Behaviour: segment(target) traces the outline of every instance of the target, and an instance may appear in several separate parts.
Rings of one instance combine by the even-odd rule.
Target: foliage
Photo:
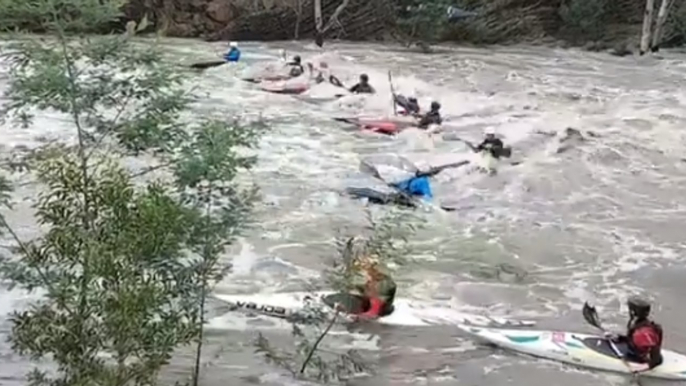
[[[670,12],[666,23],[665,32],[663,36],[663,47],[681,46],[686,44],[686,3],[681,2],[676,4],[672,4]]]
[[[372,373],[373,369],[357,351],[335,352],[319,349],[318,346],[339,318],[339,310],[334,315],[332,310],[323,308],[317,303],[311,303],[304,310],[290,317],[295,345],[295,351],[291,353],[272,346],[266,337],[260,334],[255,343],[258,353],[262,354],[268,361],[286,370],[295,376],[325,382],[340,381],[364,373]],[[406,211],[391,211],[376,220],[368,210],[367,215],[368,224],[363,235],[356,237],[342,237],[337,240],[338,253],[333,262],[332,267],[324,272],[324,280],[329,288],[343,292],[348,292],[354,289],[358,275],[351,267],[353,261],[363,256],[373,255],[377,257],[383,269],[389,270],[409,263],[411,251],[408,239],[417,229],[418,218]],[[314,328],[303,329],[304,324]]]
[[[365,256],[373,256],[377,258],[382,269],[386,271],[392,271],[397,267],[406,265],[411,262],[412,249],[409,243],[409,239],[418,229],[422,225],[420,219],[410,212],[399,210],[392,210],[376,220],[370,211],[366,212],[368,224],[365,229],[365,234],[355,237],[345,236],[337,238],[336,243],[338,252],[334,259],[330,268],[325,271],[325,280],[328,286],[339,291],[349,291],[355,288],[359,273],[352,269],[353,262]]]
[[[27,30],[37,32],[49,32],[57,28],[67,32],[95,32],[102,31],[103,27],[122,16],[121,7],[126,4],[127,0],[53,0],[49,1],[45,0],[31,1],[0,0],[0,26],[7,30]]]
[[[585,41],[601,39],[606,31],[606,27],[607,17],[609,13],[609,5],[607,0],[570,0],[559,7],[559,14],[564,24],[565,28],[578,37],[577,39]]]
[[[370,373],[374,370],[356,350],[349,350],[341,353],[320,349],[319,345],[336,321],[337,314],[331,319],[321,318],[312,323],[312,319],[309,319],[308,328],[304,329],[299,323],[292,323],[292,335],[295,340],[295,350],[291,352],[274,347],[265,336],[260,333],[255,341],[256,353],[263,355],[268,362],[286,370],[294,377],[319,381],[326,384],[336,381],[342,381],[361,374]]]
[[[2,215],[0,225],[14,237],[20,255],[0,261],[0,271],[16,287],[42,290],[44,298],[13,314],[12,345],[17,352],[35,358],[50,357],[59,369],[52,379],[37,370],[29,375],[32,385],[99,385],[154,384],[160,369],[178,346],[198,342],[194,380],[197,384],[202,337],[205,298],[212,284],[228,270],[219,259],[225,248],[246,225],[256,190],[240,188],[234,180],[240,170],[250,168],[256,160],[238,151],[255,145],[260,129],[225,120],[208,118],[195,125],[180,120],[192,97],[183,89],[180,75],[169,68],[156,45],[137,47],[130,41],[139,26],[131,25],[126,35],[89,38],[77,35],[115,17],[122,2],[107,0],[37,0],[22,3],[0,0],[0,19],[12,15],[31,15],[52,37],[17,36],[3,51],[11,66],[5,114],[25,126],[32,125],[36,110],[57,112],[71,120],[77,144],[51,143],[29,152],[27,158],[9,163],[16,172],[23,172],[22,161],[34,171],[42,189],[33,208],[45,234],[33,240],[21,240]],[[135,174],[120,166],[121,157],[143,154],[155,165]],[[166,170],[167,178],[140,184],[133,180],[154,169]]]
[[[445,0],[419,1],[418,0],[399,0],[394,2],[396,8],[397,22],[398,27],[410,42],[417,41],[429,43],[437,41],[441,36],[445,28],[448,23],[447,10],[449,6],[453,5],[453,1]]]

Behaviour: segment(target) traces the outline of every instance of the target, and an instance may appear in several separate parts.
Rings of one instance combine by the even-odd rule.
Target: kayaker
[[[293,78],[301,76],[304,72],[304,69],[301,62],[301,57],[297,55],[293,57],[293,61],[286,64],[291,67],[291,69],[289,73],[289,76]]]
[[[238,62],[240,58],[241,54],[241,53],[238,47],[237,42],[230,42],[229,45],[230,49],[224,56],[224,60],[228,62]]]
[[[367,74],[361,74],[359,80],[360,78],[359,83],[355,85],[349,89],[350,92],[355,94],[366,93],[372,94],[376,92],[375,91],[369,83],[369,78]]]
[[[489,127],[484,130],[485,137],[483,141],[477,146],[473,149],[477,152],[486,151],[489,151],[494,158],[498,159],[505,154],[503,141],[496,137],[495,128]]]
[[[439,125],[443,122],[440,114],[441,104],[435,101],[431,103],[430,111],[420,118],[418,125],[419,128],[423,129],[427,129],[431,124]]]
[[[391,186],[399,190],[402,194],[414,197],[418,197],[426,201],[431,201],[433,197],[430,181],[428,176],[420,176],[416,177],[413,177],[407,180],[403,181],[399,183],[391,184]]]
[[[396,284],[389,275],[383,272],[378,258],[371,256],[367,256],[356,259],[353,264],[353,269],[363,274],[365,278],[365,284],[357,286],[359,290],[369,303],[369,307],[363,312],[356,315],[359,319],[373,319],[389,315],[393,312],[393,304],[397,288]]]
[[[651,308],[649,301],[633,296],[628,299],[627,303],[630,318],[627,327],[627,332],[626,336],[613,336],[610,334],[609,339],[620,342],[626,342],[628,346],[629,350],[625,357],[630,361],[648,364],[648,368],[641,371],[646,371],[654,368],[663,363],[663,357],[661,353],[661,348],[663,337],[663,331],[660,325],[649,319]]]
[[[407,116],[409,115],[413,116],[417,116],[420,112],[420,107],[416,98],[412,97],[407,98],[401,95],[394,95],[394,99],[397,105],[402,108],[398,111],[399,114]]]

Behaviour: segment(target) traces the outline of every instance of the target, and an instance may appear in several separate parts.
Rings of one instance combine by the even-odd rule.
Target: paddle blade
[[[194,69],[205,69],[207,68],[219,66],[224,64],[228,62],[224,61],[213,61],[211,62],[204,62],[192,64],[190,67]]]
[[[512,148],[510,147],[505,147],[502,152],[502,156],[506,158],[510,158],[512,154]]]
[[[592,306],[585,302],[582,311],[583,316],[586,321],[591,325],[599,329],[602,329],[601,323],[595,307]]]

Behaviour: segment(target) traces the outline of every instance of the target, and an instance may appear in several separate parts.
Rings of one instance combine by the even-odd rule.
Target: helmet
[[[411,97],[407,99],[409,100],[408,101],[412,103],[418,103],[417,99],[415,97]]]
[[[368,75],[366,74],[361,74],[360,76],[360,80],[366,82],[369,80]]]
[[[293,57],[293,61],[298,64],[302,63],[301,62],[301,57],[297,55]]]
[[[494,128],[492,127],[488,127],[484,129],[484,134],[487,135],[495,135],[496,133]]]
[[[631,317],[635,317],[641,319],[647,318],[649,315],[651,310],[651,306],[649,302],[636,296],[632,296],[627,300],[627,304]]]
[[[438,111],[436,110],[440,110],[441,106],[439,102],[433,101],[431,104],[431,110]]]
[[[238,46],[237,42],[233,42],[233,41],[229,43],[229,46],[232,47],[238,47]]]

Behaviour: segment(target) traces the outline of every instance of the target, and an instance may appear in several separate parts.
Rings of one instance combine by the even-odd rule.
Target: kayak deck
[[[361,300],[359,295],[347,294],[326,291],[313,293],[303,292],[245,295],[230,295],[214,294],[215,298],[232,305],[236,308],[272,317],[285,318],[295,315],[305,310],[308,305],[321,305],[330,307],[334,303],[341,303],[340,296],[348,297],[354,306],[348,305],[349,309],[360,309]],[[390,325],[407,326],[454,325],[460,323],[467,323],[484,326],[510,326],[517,327],[534,325],[536,322],[531,321],[508,319],[460,312],[447,307],[427,307],[416,301],[401,298],[394,301],[394,310],[390,315],[375,319],[377,323]],[[337,302],[331,299],[339,299]]]
[[[594,335],[567,332],[526,330],[513,330],[493,328],[484,328],[471,325],[458,324],[458,327],[473,336],[496,346],[538,357],[589,368],[621,373],[628,373],[646,368],[645,364],[633,362],[628,362],[628,366],[616,354],[606,338]],[[646,376],[665,379],[686,380],[686,356],[663,348],[662,353],[664,360],[663,364],[650,371],[642,372],[640,376]],[[621,352],[626,350],[626,345],[614,344]]]

